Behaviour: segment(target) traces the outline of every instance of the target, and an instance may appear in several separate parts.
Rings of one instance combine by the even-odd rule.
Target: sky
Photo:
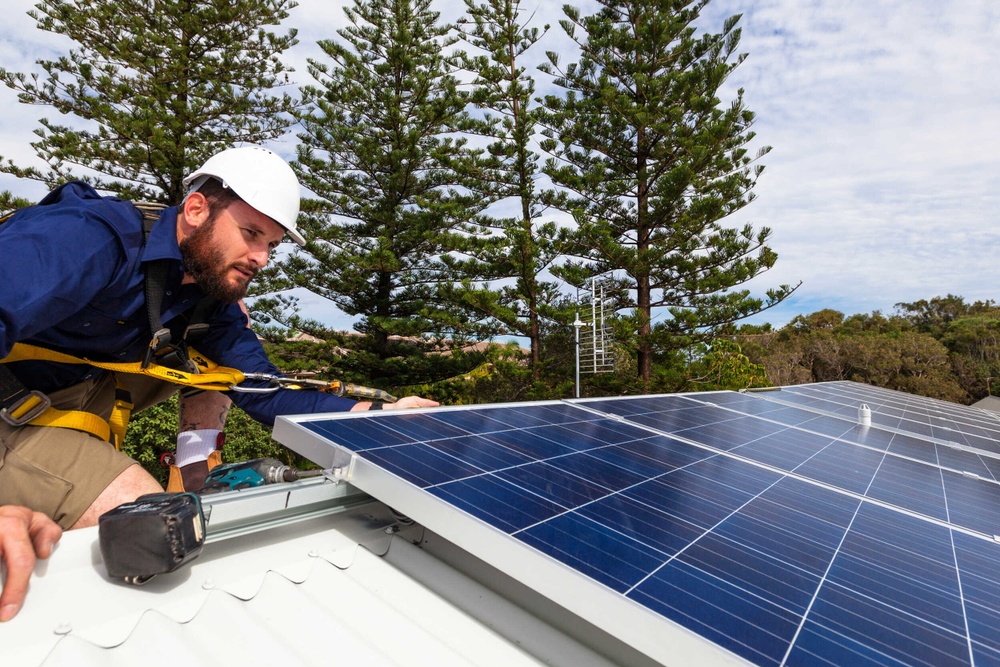
[[[1000,298],[1000,230],[995,230],[1000,202],[1000,77],[993,71],[1000,59],[1000,3],[991,0],[711,0],[698,25],[716,33],[726,17],[741,13],[743,63],[732,75],[720,98],[727,105],[743,87],[746,106],[757,114],[755,147],[771,146],[755,191],[757,200],[724,223],[771,228],[770,246],[780,255],[775,267],[748,285],[755,294],[781,284],[802,284],[787,301],[749,321],[782,326],[796,316],[831,307],[846,314],[894,311],[895,304],[954,294],[971,301]],[[0,27],[0,65],[13,72],[41,72],[35,61],[63,55],[71,45],[63,38],[40,31],[26,13],[34,4],[27,0],[5,0],[5,20]],[[285,55],[298,84],[309,84],[306,58],[322,57],[315,41],[333,37],[344,24],[344,0],[301,0],[282,27],[298,27],[300,43]],[[50,108],[18,104],[15,93],[0,85],[0,154],[23,167],[36,162],[30,143],[40,118],[57,116]],[[522,0],[522,9],[534,15],[531,25],[552,27],[535,51],[540,62],[545,50],[557,51],[565,63],[573,60],[572,46],[559,26],[562,3],[543,0]],[[299,294],[306,314],[337,328],[349,328],[351,321],[317,297]],[[0,187],[36,200],[45,192],[39,185],[0,175]],[[463,6],[460,0],[438,0],[434,6],[446,19],[459,16]],[[294,138],[272,147],[290,158]],[[538,88],[547,93],[548,76],[535,71]],[[589,0],[573,4],[587,14],[596,6]]]

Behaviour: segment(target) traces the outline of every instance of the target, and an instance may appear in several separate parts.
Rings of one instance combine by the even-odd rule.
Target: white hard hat
[[[290,237],[300,245],[305,245],[305,239],[298,233],[296,224],[300,202],[300,185],[290,166],[274,152],[260,146],[249,145],[224,150],[208,159],[201,168],[185,178],[183,182],[190,192],[197,191],[209,177],[215,177],[253,208],[272,219],[286,230]]]

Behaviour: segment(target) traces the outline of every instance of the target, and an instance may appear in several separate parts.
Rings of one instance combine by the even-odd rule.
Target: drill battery
[[[132,502],[121,505],[99,517],[99,543],[109,577],[140,585],[155,575],[174,571],[197,556],[202,550],[206,529],[200,498],[192,493],[160,493],[144,495]]]

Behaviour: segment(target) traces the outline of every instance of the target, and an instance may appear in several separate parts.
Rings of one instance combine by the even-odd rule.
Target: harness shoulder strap
[[[161,259],[147,263],[144,285],[147,317],[152,334],[152,338],[143,363],[144,368],[156,359],[159,364],[180,368],[189,372],[197,372],[197,365],[191,362],[187,349],[187,344],[200,338],[207,332],[209,316],[219,302],[212,297],[204,296],[191,311],[188,325],[182,335],[182,340],[171,346],[172,336],[170,329],[164,326],[161,318],[162,306],[171,260]],[[143,215],[143,245],[147,242],[153,227],[166,207],[162,204],[150,202],[132,202]]]

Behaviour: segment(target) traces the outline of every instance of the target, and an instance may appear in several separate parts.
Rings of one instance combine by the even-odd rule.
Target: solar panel
[[[750,394],[724,392],[448,408],[420,411],[318,415],[280,419],[275,438],[323,466],[339,466],[355,485],[642,652],[664,664],[706,664],[735,657],[757,665],[1000,664],[1000,546],[996,539],[1000,502],[997,425],[976,410],[850,383],[828,383]],[[856,423],[860,403],[872,407],[872,427]]]

